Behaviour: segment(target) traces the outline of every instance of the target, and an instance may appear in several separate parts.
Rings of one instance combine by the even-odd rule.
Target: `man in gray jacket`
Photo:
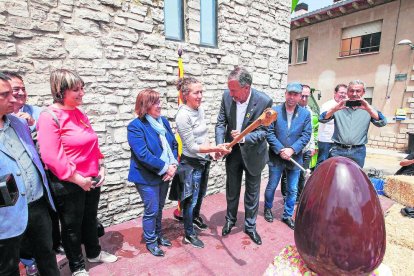
[[[261,173],[267,161],[268,153],[266,139],[267,127],[260,127],[246,135],[243,140],[233,147],[232,151],[226,158],[226,195],[227,205],[226,222],[222,230],[222,235],[225,236],[229,234],[236,223],[237,215],[243,171],[245,172],[245,195],[244,199],[245,211],[245,216],[244,231],[255,243],[260,245],[262,242],[260,237],[256,230],[256,219],[258,211],[261,177]],[[236,67],[228,76],[228,89],[224,92],[215,130],[216,138],[216,144],[228,143],[238,136],[242,131],[259,117],[265,109],[271,107],[272,101],[270,97],[263,93],[251,88],[252,78],[249,72],[245,69],[241,67]]]

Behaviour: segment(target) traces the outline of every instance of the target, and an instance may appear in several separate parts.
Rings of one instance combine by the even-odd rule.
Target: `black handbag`
[[[105,230],[103,224],[99,221],[101,220],[97,219],[97,231],[98,237],[100,237],[104,236],[105,232]]]

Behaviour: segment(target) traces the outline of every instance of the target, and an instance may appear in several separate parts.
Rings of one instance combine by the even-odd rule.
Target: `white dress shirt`
[[[334,132],[334,120],[332,120],[326,123],[319,123],[318,134],[318,141],[323,142],[333,143],[332,138],[332,136]],[[329,110],[334,107],[337,103],[334,99],[331,99],[323,104],[320,110],[320,113],[322,113]]]
[[[236,131],[237,129],[240,133],[241,132],[242,126],[246,113],[247,108],[251,97],[251,89],[249,92],[249,96],[247,100],[244,103],[236,102],[237,111],[236,114],[236,127],[237,125]]]
[[[241,133],[242,126],[246,113],[247,109],[251,96],[251,94],[252,92],[250,88],[248,99],[243,103],[241,103],[236,101],[236,130],[237,130]],[[245,141],[245,137],[243,137],[243,139],[238,143],[244,143]]]

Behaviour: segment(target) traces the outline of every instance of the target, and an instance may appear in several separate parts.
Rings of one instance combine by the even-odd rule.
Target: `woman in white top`
[[[180,106],[176,118],[177,130],[182,141],[183,148],[178,172],[179,178],[179,199],[183,208],[184,228],[185,232],[184,243],[191,243],[194,247],[203,248],[204,246],[203,242],[197,238],[197,234],[194,229],[194,225],[201,230],[205,230],[208,228],[200,216],[200,211],[202,200],[206,193],[208,176],[211,156],[207,153],[217,152],[226,154],[231,151],[227,149],[225,144],[215,146],[209,144],[208,131],[204,116],[204,111],[201,107],[203,95],[203,88],[201,83],[195,78],[190,77],[179,79],[177,83],[177,90],[181,90],[183,96],[184,104]]]

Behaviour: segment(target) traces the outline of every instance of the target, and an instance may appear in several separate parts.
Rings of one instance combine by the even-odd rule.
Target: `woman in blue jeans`
[[[226,149],[224,144],[215,146],[210,145],[208,137],[208,130],[204,116],[204,111],[201,107],[203,88],[201,83],[193,77],[187,78],[179,79],[177,83],[177,90],[181,90],[183,98],[184,104],[180,106],[176,118],[177,130],[183,143],[183,152],[181,156],[179,171],[179,183],[174,182],[172,189],[179,189],[179,199],[183,208],[184,227],[185,229],[184,243],[189,243],[193,246],[199,248],[203,248],[204,244],[198,237],[194,229],[194,225],[201,230],[205,230],[208,228],[200,216],[200,211],[202,200],[206,193],[210,162],[210,157],[209,153],[217,152],[226,154],[231,151]]]
[[[145,89],[138,94],[136,101],[135,110],[138,116],[128,125],[127,132],[128,142],[131,148],[131,152],[130,169],[128,177],[129,181],[134,182],[144,204],[143,229],[147,249],[155,256],[164,256],[164,252],[158,245],[171,246],[171,242],[162,235],[161,228],[162,212],[165,202],[169,183],[174,176],[177,169],[177,143],[172,132],[170,125],[166,118],[161,116],[161,109],[160,94],[152,89]]]

